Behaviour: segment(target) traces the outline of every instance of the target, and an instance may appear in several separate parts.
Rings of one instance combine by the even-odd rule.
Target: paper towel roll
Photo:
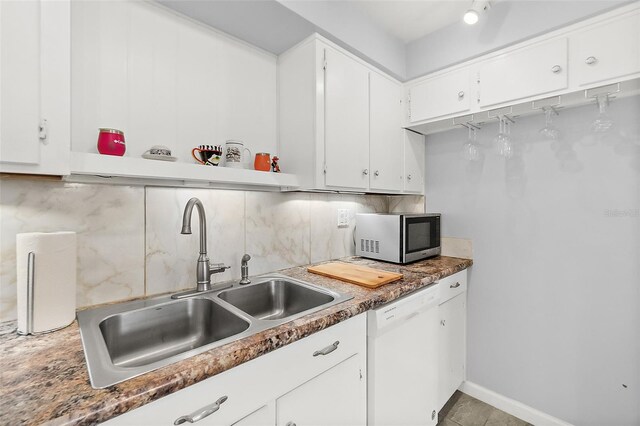
[[[29,334],[46,332],[64,327],[72,323],[75,317],[76,303],[76,265],[77,261],[76,232],[57,232],[53,233],[24,233],[16,235],[17,281],[17,325],[19,334]],[[31,280],[33,293],[30,297],[30,286]]]

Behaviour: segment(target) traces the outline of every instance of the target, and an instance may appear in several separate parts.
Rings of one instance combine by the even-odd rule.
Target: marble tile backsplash
[[[16,319],[16,288],[15,235],[22,232],[71,230],[78,233],[77,303],[79,307],[192,288],[195,282],[195,266],[199,250],[199,228],[197,212],[192,213],[192,235],[180,235],[183,208],[191,197],[198,197],[203,203],[207,217],[208,252],[212,262],[220,262],[232,267],[226,272],[212,276],[215,282],[239,278],[241,257],[245,253],[251,254],[250,275],[262,274],[293,266],[340,258],[354,254],[353,236],[356,213],[400,211],[420,212],[424,210],[424,197],[313,193],[281,193],[183,188],[142,187],[78,184],[50,181],[3,179],[0,183],[0,321]],[[348,226],[337,227],[338,209],[349,209]]]
[[[144,239],[144,187],[89,185],[43,181],[20,180],[0,180],[0,320],[16,319],[16,234],[26,232],[76,231],[77,235],[77,302],[78,306],[85,306],[130,298],[144,295]]]

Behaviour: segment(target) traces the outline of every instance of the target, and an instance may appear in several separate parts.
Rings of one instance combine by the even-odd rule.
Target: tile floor
[[[528,423],[461,392],[457,391],[444,406],[439,414],[439,421],[438,426],[533,426]]]

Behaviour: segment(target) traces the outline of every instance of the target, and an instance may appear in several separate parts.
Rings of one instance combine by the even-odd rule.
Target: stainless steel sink
[[[114,366],[123,367],[137,367],[149,364],[237,334],[249,328],[249,323],[209,299],[192,298],[167,304],[114,315],[102,321],[99,326],[111,360]]]
[[[177,300],[165,296],[105,306],[82,311],[77,314],[84,350],[92,386],[96,388],[104,388],[217,347],[254,334],[350,299],[352,296],[341,294],[281,275],[270,275],[254,278],[252,284],[241,286],[237,283],[220,283],[210,292],[197,293],[188,298]]]
[[[290,317],[301,312],[332,302],[335,298],[332,294],[304,284],[283,279],[274,279],[247,286],[219,292],[218,297],[255,318],[263,320],[276,320]]]

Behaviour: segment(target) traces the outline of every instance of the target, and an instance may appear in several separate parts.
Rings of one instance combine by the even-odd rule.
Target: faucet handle
[[[215,264],[211,264],[209,267],[210,274],[219,273],[226,271],[226,270],[232,268],[229,266],[227,266],[222,263],[217,263]]]

